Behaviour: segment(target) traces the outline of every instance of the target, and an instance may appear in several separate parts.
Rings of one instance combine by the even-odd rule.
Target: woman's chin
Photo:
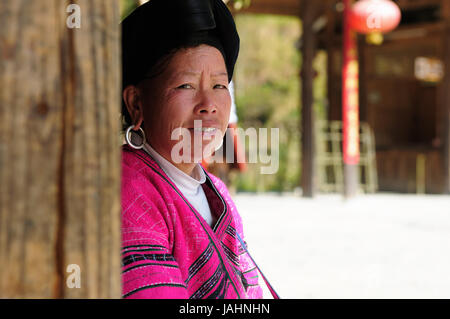
[[[203,161],[211,158],[217,150],[221,147],[221,143],[219,144],[220,143],[205,142],[207,143],[203,143],[202,148],[199,148],[195,150],[192,150],[190,157],[192,163],[199,163]]]

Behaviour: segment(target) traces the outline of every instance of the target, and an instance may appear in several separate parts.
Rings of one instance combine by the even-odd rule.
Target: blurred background
[[[241,40],[241,49],[234,78],[235,97],[239,128],[280,128],[279,169],[275,174],[260,174],[260,163],[248,163],[245,170],[230,166],[225,179],[235,194],[235,200],[244,219],[248,240],[256,258],[282,297],[299,298],[450,298],[449,253],[450,241],[449,153],[450,57],[449,37],[450,8],[448,0],[403,0],[393,1],[401,13],[401,19],[394,29],[374,32],[355,33],[352,51],[356,51],[359,123],[359,159],[355,172],[356,186],[352,196],[347,195],[345,165],[343,161],[343,76],[345,23],[353,23],[344,19],[345,1],[333,0],[309,1],[287,0],[231,1],[227,4],[233,11]],[[377,11],[383,24],[395,19],[389,3]],[[369,20],[374,1],[366,0],[361,13]],[[132,5],[132,0],[123,0],[124,15]],[[308,71],[302,71],[305,59],[313,67]],[[304,141],[308,146],[302,146],[302,134],[309,134]],[[306,87],[310,87],[309,98],[304,96]],[[305,104],[312,110],[312,114],[304,111]],[[302,177],[306,166],[310,174]],[[249,150],[244,140],[241,146]]]
[[[444,74],[446,58],[446,2],[438,0],[418,1],[395,1],[402,11],[402,21],[394,31],[384,34],[380,44],[361,34],[356,37],[359,63],[359,99],[360,134],[359,192],[364,193],[384,192],[448,194],[446,142],[448,102]],[[261,163],[248,163],[246,171],[235,174],[231,169],[229,186],[239,192],[301,192],[302,158],[301,137],[302,127],[302,62],[303,26],[301,18],[302,2],[295,0],[272,1],[268,0],[231,1],[227,3],[233,11],[241,40],[241,49],[234,78],[235,97],[239,126],[243,128],[280,128],[279,169],[275,174],[260,174]],[[313,89],[314,137],[315,186],[318,193],[342,192],[344,183],[342,156],[342,53],[343,1],[315,1],[312,23],[312,29],[314,52],[312,85]],[[123,17],[144,0],[121,0]]]

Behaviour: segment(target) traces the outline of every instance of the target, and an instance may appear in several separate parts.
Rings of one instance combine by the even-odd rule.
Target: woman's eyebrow
[[[176,74],[177,78],[179,76],[192,76],[199,77],[201,74],[201,72],[189,71],[183,71]],[[224,76],[228,77],[228,76],[227,72],[221,71],[220,72],[214,73],[210,76],[213,77],[217,77]]]
[[[183,71],[179,73],[176,75],[181,76],[185,75],[192,76],[198,76],[196,77],[200,76],[200,72],[188,71]]]
[[[212,77],[218,77],[223,76],[228,77],[228,73],[226,72],[220,72],[212,74]]]
[[[192,77],[196,77],[200,76],[200,74],[196,72],[190,71],[180,71],[182,72],[177,72],[170,75],[169,80],[170,81],[176,81],[181,78],[185,76]]]

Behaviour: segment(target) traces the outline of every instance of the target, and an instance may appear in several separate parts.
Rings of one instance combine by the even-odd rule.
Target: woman
[[[228,89],[239,50],[239,39],[232,16],[221,0],[152,0],[137,9],[123,21],[123,114],[128,145],[123,146],[122,173],[122,215],[123,297],[131,298],[262,298],[255,265],[242,245],[243,232],[241,220],[224,184],[220,180],[208,173],[198,163],[202,160],[193,152],[198,148],[208,156],[219,146],[214,144],[214,140],[221,140],[228,124],[231,100]],[[181,129],[190,136],[174,136],[174,132]],[[196,143],[199,134],[201,143]]]

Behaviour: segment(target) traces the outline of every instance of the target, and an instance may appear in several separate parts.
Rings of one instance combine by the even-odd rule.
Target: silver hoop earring
[[[130,135],[131,131],[134,127],[134,125],[130,125],[132,126],[129,126],[126,132],[125,137],[127,144],[131,147],[135,149],[141,149],[143,148],[145,143],[146,143],[146,138],[144,130],[140,127],[139,130],[140,131],[142,136],[139,137],[143,140],[142,141],[141,145],[136,145],[132,143]]]

